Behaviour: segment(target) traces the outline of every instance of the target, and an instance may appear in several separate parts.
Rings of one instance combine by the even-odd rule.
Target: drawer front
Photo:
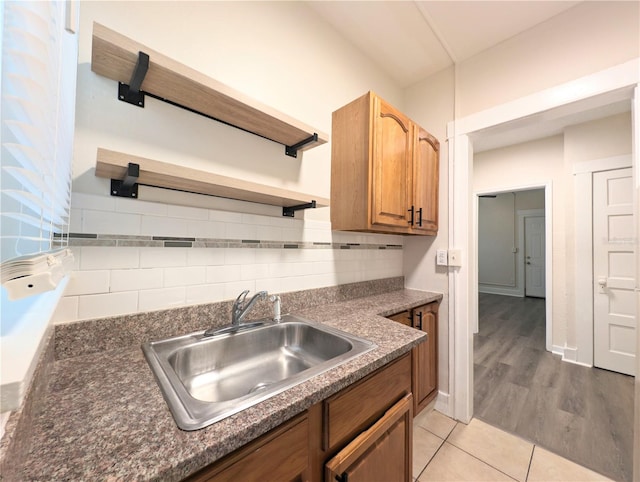
[[[330,450],[343,444],[367,428],[380,417],[396,402],[411,391],[411,358],[409,353],[379,371],[373,374],[349,388],[335,395],[324,401],[324,425],[323,450]]]
[[[309,467],[309,422],[305,416],[274,430],[252,443],[232,454],[229,458],[204,469],[188,480],[192,482],[202,482],[207,481],[218,482],[227,481],[231,482],[246,481],[272,481],[277,482],[295,480]]]

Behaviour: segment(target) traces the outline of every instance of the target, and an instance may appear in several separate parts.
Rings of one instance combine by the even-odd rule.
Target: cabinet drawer
[[[189,478],[189,482],[256,481],[271,481],[275,482],[297,480],[309,465],[309,424],[306,415],[284,424],[222,460],[206,468]]]
[[[411,392],[411,358],[409,353],[402,357],[381,370],[369,376],[352,387],[337,394],[324,401],[323,409],[324,415],[324,425],[323,446],[324,450],[330,450],[343,444],[370,426],[373,422],[379,418],[396,402],[405,395]]]

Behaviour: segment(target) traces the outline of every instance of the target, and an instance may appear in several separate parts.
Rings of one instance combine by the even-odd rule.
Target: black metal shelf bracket
[[[318,138],[318,134],[314,133],[313,135],[306,139],[297,143],[297,144],[290,146],[285,146],[285,154],[291,157],[297,158],[297,151],[302,147],[308,144],[313,142],[317,142]]]
[[[138,185],[137,181],[139,177],[140,165],[135,163],[129,163],[125,174],[122,180],[115,179],[111,179],[111,189],[110,194],[114,196],[132,198],[138,198]]]
[[[137,61],[132,74],[131,79],[128,85],[121,82],[119,82],[118,89],[118,99],[125,102],[144,108],[145,95],[141,88],[142,82],[143,82],[149,67],[149,55],[139,50]]]
[[[316,208],[316,202],[317,201],[313,200],[309,203],[287,207],[283,207],[283,216],[288,217],[294,217],[295,215],[295,211],[313,208]]]

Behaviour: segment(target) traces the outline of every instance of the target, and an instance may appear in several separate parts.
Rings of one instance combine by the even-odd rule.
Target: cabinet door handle
[[[422,227],[423,218],[422,220],[423,214],[423,208],[420,208],[418,211],[418,220],[417,225],[420,227]]]
[[[348,482],[348,474],[346,471],[341,474],[342,475],[336,475],[335,478],[337,482]]]
[[[416,326],[417,329],[422,330],[422,322],[423,314],[420,310],[418,313],[417,311],[418,321],[418,322]]]
[[[413,326],[413,313],[414,312],[410,311],[407,317],[410,322],[410,326],[414,327]]]
[[[411,214],[410,220],[409,223],[412,227],[414,224],[414,218],[415,210],[413,204],[409,210],[408,208],[408,212],[412,213]]]

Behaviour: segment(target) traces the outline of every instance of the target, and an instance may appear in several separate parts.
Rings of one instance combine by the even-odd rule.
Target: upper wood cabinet
[[[439,144],[437,140],[405,115],[373,93],[370,92],[332,113],[332,128],[331,222],[334,230],[433,235],[437,234],[438,224],[438,180]]]

